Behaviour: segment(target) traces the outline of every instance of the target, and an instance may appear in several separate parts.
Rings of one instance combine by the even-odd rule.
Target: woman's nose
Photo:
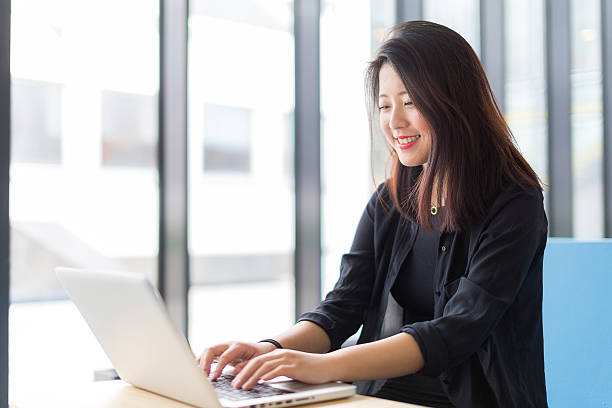
[[[407,120],[405,116],[405,114],[401,108],[393,108],[389,119],[389,127],[392,129],[399,129],[406,126],[407,124]]]

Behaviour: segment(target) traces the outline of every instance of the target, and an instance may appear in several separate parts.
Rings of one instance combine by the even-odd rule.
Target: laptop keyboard
[[[263,384],[257,384],[249,390],[238,389],[231,386],[231,382],[234,377],[229,375],[220,375],[217,380],[211,382],[218,396],[230,400],[241,400],[264,397],[291,393],[290,391],[286,391]]]

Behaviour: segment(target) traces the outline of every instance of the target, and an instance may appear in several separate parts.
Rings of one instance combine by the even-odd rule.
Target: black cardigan
[[[434,277],[434,320],[406,324],[400,330],[412,335],[419,345],[425,361],[421,374],[440,377],[449,399],[458,407],[547,407],[543,357],[542,302],[542,264],[547,235],[547,223],[541,191],[535,189],[525,190],[515,185],[509,185],[491,204],[485,216],[473,222],[469,229],[441,234]],[[328,334],[334,351],[363,325],[358,344],[379,340],[390,291],[401,267],[412,248],[418,224],[401,216],[395,207],[383,206],[374,192],[361,218],[351,250],[342,257],[340,277],[334,288],[314,311],[301,315],[298,321],[310,321],[320,326]],[[357,382],[359,394],[373,395],[381,388],[385,380]],[[384,183],[378,189],[387,204],[393,204]],[[475,375],[474,366],[484,375]]]

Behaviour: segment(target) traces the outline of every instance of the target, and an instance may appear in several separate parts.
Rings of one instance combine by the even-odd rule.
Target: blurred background
[[[154,282],[159,282],[160,194],[158,153],[160,69],[160,0],[11,0],[11,154],[10,177],[11,268],[9,331],[9,390],[13,397],[42,388],[51,390],[60,382],[91,382],[94,371],[112,366],[56,279],[52,269],[58,265],[143,272]],[[188,340],[196,354],[212,343],[233,339],[256,341],[277,334],[292,325],[297,311],[295,274],[296,228],[295,119],[296,65],[295,18],[301,18],[292,0],[191,0],[188,13],[186,135],[187,151],[188,289],[185,298]],[[410,16],[445,24],[463,35],[481,57],[485,49],[487,16],[479,0],[320,0],[316,24],[319,85],[320,140],[320,260],[311,260],[321,285],[316,296],[321,299],[338,278],[340,257],[348,249],[361,213],[376,184],[384,181],[388,159],[380,141],[374,141],[372,158],[363,84],[365,66],[390,26]],[[571,186],[570,227],[564,235],[592,239],[605,237],[604,158],[601,4],[600,0],[568,0],[569,108],[571,159],[565,164],[571,176],[555,182]],[[497,96],[520,149],[545,183],[550,184],[549,88],[547,55],[555,43],[547,34],[547,16],[545,0],[501,0],[501,24],[495,28],[502,75],[495,75]],[[262,321],[253,317],[258,311],[266,314]],[[169,277],[186,271],[166,270]]]

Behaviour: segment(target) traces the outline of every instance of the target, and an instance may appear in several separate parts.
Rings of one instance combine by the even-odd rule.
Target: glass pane
[[[203,120],[204,126],[204,147],[203,168],[204,172],[236,172],[248,174],[250,170],[251,148],[251,122],[252,110],[247,108],[210,104],[204,104],[204,116]]]
[[[55,278],[53,267],[60,266],[112,269],[143,272],[156,282],[158,221],[158,185],[155,164],[155,143],[157,131],[158,55],[158,2],[145,0],[122,1],[118,0],[13,0],[11,17],[12,133],[12,155],[10,192],[11,247],[10,368],[10,399],[15,401],[35,390],[52,390],[60,383],[78,384],[93,379],[93,370],[109,368],[110,363],[84,321]]]
[[[155,167],[157,130],[157,94],[142,94],[123,92],[119,92],[112,90],[102,90],[102,137],[103,141],[102,150],[102,159],[103,165],[111,166],[144,167]]]
[[[394,0],[378,0],[374,2],[370,1],[371,24],[370,43],[371,54],[368,60],[373,59],[379,46],[383,43],[387,36],[390,28],[394,26],[397,19],[396,12],[396,5]],[[371,170],[374,177],[374,182],[376,186],[387,179],[392,164],[390,152],[379,131],[371,140],[372,147]],[[365,94],[363,94],[364,102],[365,105]],[[364,68],[362,76],[366,73]],[[363,208],[366,208],[364,202]]]
[[[371,175],[370,145],[364,88],[364,74],[367,63],[371,58],[372,35],[370,1],[356,2],[348,0],[326,0],[323,4],[320,20],[321,65],[322,157],[322,296],[326,295],[338,279],[341,255],[349,250],[357,224],[374,186]],[[382,26],[382,31],[389,27]]]
[[[571,93],[572,153],[573,195],[573,222],[574,236],[578,238],[600,238],[604,236],[603,183],[603,122],[600,10],[600,2],[596,0],[571,0]]]
[[[293,258],[294,244],[293,132],[294,74],[293,2],[285,0],[263,1],[237,0],[227,1],[195,0],[190,3],[188,76],[189,90],[189,235],[191,278],[189,297],[189,329],[191,345],[196,353],[211,344],[232,339],[255,340],[273,336],[288,328],[294,320]],[[266,314],[265,320],[246,318],[247,308],[250,317],[256,310]]]
[[[465,38],[479,56],[480,54],[480,2],[477,0],[423,0],[423,7],[424,19],[430,21],[438,23],[451,28]]]
[[[63,88],[61,84],[51,82],[14,78],[12,78],[12,134],[11,159],[12,163],[60,164],[61,160],[61,113],[60,108]]]
[[[543,182],[548,184],[547,97],[546,91],[545,46],[545,13],[543,0],[506,0],[504,5],[505,25],[505,73],[506,77],[505,90],[505,116],[521,152]]]

